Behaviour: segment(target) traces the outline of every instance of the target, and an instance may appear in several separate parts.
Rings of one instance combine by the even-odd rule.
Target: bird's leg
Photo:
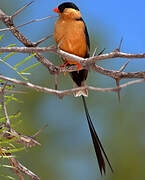
[[[77,62],[76,67],[77,71],[79,71],[83,68],[82,67],[79,62],[78,64]]]
[[[69,64],[67,60],[65,63],[60,65],[59,68],[60,66],[60,72],[63,70],[61,69],[65,67]],[[66,74],[66,72],[64,72],[64,77]]]

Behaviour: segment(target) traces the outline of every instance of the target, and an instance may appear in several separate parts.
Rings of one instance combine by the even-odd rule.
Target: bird
[[[59,48],[64,51],[78,56],[80,57],[87,58],[90,56],[90,43],[89,36],[86,25],[83,19],[80,11],[78,7],[72,2],[64,2],[54,9],[53,11],[59,15],[58,18],[55,23],[54,34],[54,39]],[[101,175],[106,173],[106,167],[104,157],[113,173],[113,169],[109,160],[100,141],[93,124],[89,114],[85,98],[86,97],[88,96],[88,91],[85,89],[82,90],[79,90],[73,94],[75,95],[73,96],[77,97],[81,96],[82,98],[83,103],[87,121],[92,139],[98,163]],[[87,80],[88,70],[86,69],[82,69],[81,71],[81,65],[78,63],[70,59],[66,58],[63,57],[64,65],[64,66],[68,66],[75,65],[76,67],[76,71],[70,72],[69,73],[69,74],[72,79],[74,83],[74,87],[81,87],[85,86],[86,78]]]

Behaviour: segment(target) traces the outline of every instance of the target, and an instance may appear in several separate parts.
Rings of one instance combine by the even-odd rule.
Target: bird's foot
[[[82,67],[79,62],[78,64],[77,62],[76,67],[77,71],[79,71],[83,68]]]
[[[65,63],[60,65],[59,68],[60,66],[60,72],[62,72],[62,69],[66,67],[69,63],[66,61]],[[64,77],[66,74],[66,72],[64,72]]]

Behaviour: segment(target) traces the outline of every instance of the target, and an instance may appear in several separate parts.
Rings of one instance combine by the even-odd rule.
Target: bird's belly
[[[58,45],[59,43],[59,48],[71,54],[73,54],[81,57],[85,57],[87,50],[87,46],[85,36],[83,31],[80,31],[76,28],[72,28],[70,32],[70,30],[68,31],[67,29],[63,28],[63,31],[55,32],[55,41],[56,41]],[[70,64],[77,64],[77,62],[76,62],[68,59],[64,59]]]

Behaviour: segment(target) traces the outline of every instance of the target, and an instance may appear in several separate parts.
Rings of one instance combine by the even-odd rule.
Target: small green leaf
[[[4,140],[0,141],[0,144],[8,144],[17,140],[18,140],[18,137],[15,137],[15,138]]]
[[[1,129],[0,128],[0,132],[2,132],[6,130],[8,128],[5,127]]]
[[[13,96],[15,95],[11,94],[11,96],[5,96],[5,98],[6,98],[8,102],[13,101],[11,100],[21,103],[22,103],[24,102],[20,100]]]
[[[13,155],[9,156],[1,156],[0,154],[0,158],[4,159],[15,158],[17,156],[11,156]]]
[[[1,167],[12,168],[12,169],[15,168],[9,165],[1,165]]]
[[[3,39],[4,35],[1,35],[0,37],[0,41]],[[3,53],[0,53],[1,56]]]
[[[0,42],[2,40],[5,35],[1,35],[0,38]]]
[[[16,179],[10,176],[5,176],[8,178],[12,180],[16,180]]]
[[[8,178],[12,180],[16,180],[16,179],[10,176],[4,175],[0,175],[2,177]]]
[[[15,119],[20,117],[21,116],[21,112],[16,113],[18,114],[8,116],[9,119]],[[0,122],[2,122],[6,120],[5,116],[4,118],[3,116],[1,119],[0,117]]]
[[[11,149],[9,150],[5,150],[2,152],[7,153],[11,153],[18,152],[24,150],[24,147],[20,147],[22,148]]]
[[[27,78],[23,76],[12,66],[8,63],[4,61],[1,59],[0,58],[0,62],[2,62],[6,65],[12,69],[20,76],[21,76],[22,79],[27,80],[29,80]]]
[[[34,64],[23,70],[19,72],[21,74],[35,67],[41,63],[39,62],[35,64]]]
[[[36,55],[36,53],[32,54],[31,56],[29,56],[14,66],[14,68],[16,68],[21,65],[25,62],[27,61]]]
[[[13,53],[10,53],[1,60],[4,61],[12,56],[16,54],[16,52],[11,52]]]
[[[16,44],[11,44],[6,47],[12,47],[18,45]]]

